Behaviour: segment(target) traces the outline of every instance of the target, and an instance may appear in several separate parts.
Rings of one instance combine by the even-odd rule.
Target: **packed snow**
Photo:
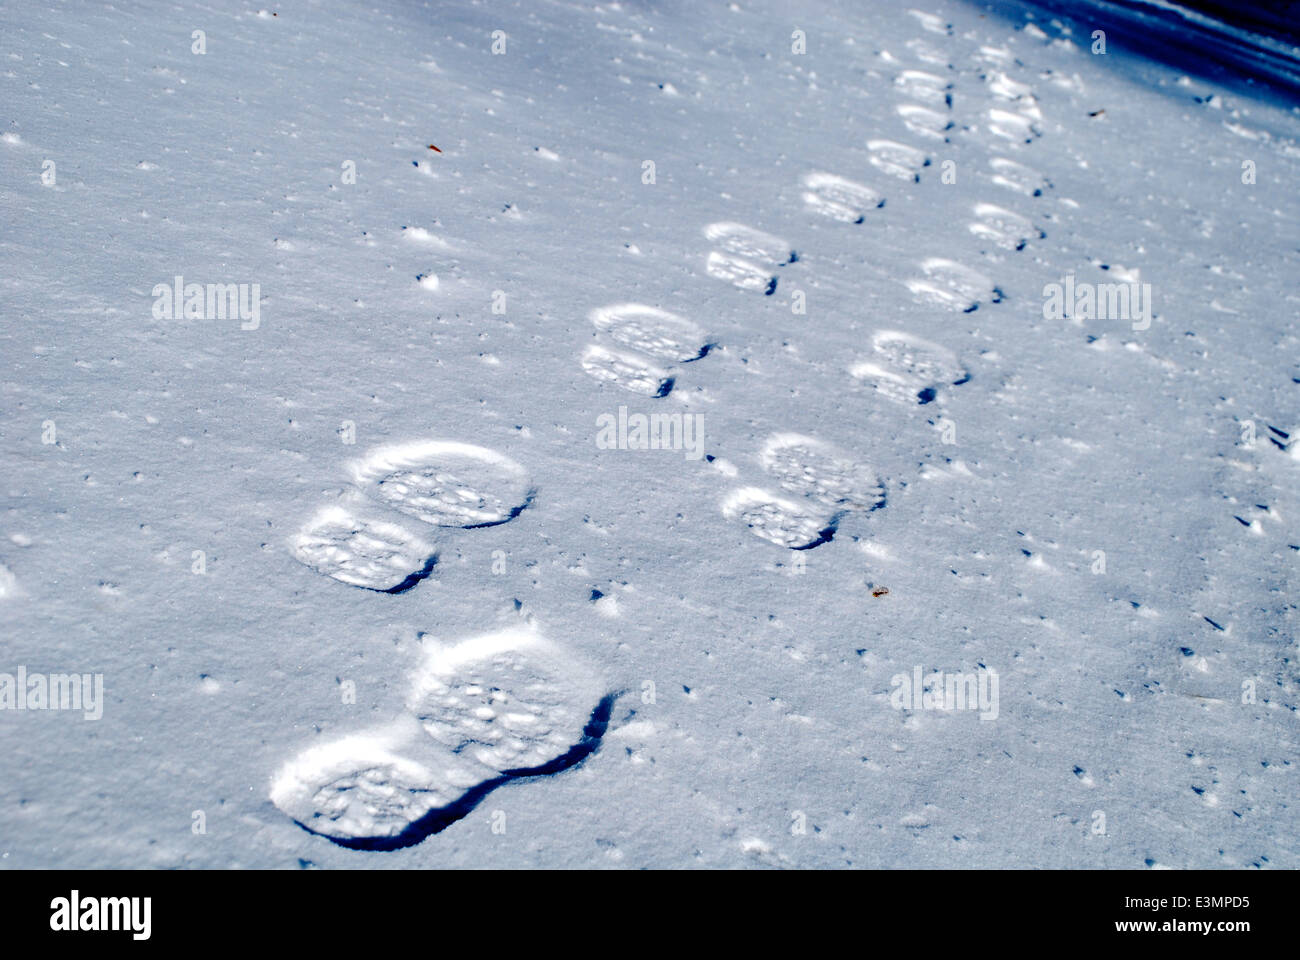
[[[268,8],[132,2],[0,5],[0,154],[4,505],[0,520],[0,865],[8,867],[1298,867],[1296,601],[1291,580],[1300,556],[1300,288],[1300,109],[1280,67],[1296,50],[1269,45],[1257,78],[1141,54],[1174,36],[1165,19],[1105,19],[1100,3],[1061,14],[1026,4],[777,3],[298,3]]]

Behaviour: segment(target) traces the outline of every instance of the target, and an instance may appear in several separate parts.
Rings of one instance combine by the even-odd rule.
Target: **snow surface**
[[[0,865],[15,867],[921,866],[1297,867],[1297,492],[1300,112],[1290,102],[1139,58],[1140,31],[1092,55],[1087,6],[1070,22],[1011,3],[914,11],[893,3],[632,3],[180,5],[16,2],[0,7],[4,514],[0,520],[1,671],[103,673],[106,702],[98,722],[71,711],[0,711]],[[917,670],[998,675],[996,720],[970,710],[895,709],[891,679]],[[1045,285],[1149,282],[1154,320],[1044,318]],[[153,289],[185,282],[260,285],[259,319],[155,319]],[[598,445],[597,419],[699,414],[706,456]]]

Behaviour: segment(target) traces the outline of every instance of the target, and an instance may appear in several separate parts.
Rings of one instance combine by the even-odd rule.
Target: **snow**
[[[1092,5],[1057,15],[1021,5],[776,4],[353,4],[324,0],[276,9],[143,3],[0,9],[0,123],[4,505],[0,520],[1,672],[103,674],[104,711],[0,710],[0,863],[14,867],[1012,867],[1298,867],[1295,599],[1297,491],[1300,109],[1261,86],[1140,57],[1115,20],[1105,56],[1091,54]],[[597,442],[598,422],[627,413],[701,415],[705,453]],[[1043,314],[1047,286],[1150,283],[1152,319]],[[892,680],[915,673],[998,680],[996,711],[891,703]],[[195,312],[154,308],[176,279],[203,286]],[[244,285],[218,315],[208,285]],[[1273,43],[1263,77],[1286,76]]]

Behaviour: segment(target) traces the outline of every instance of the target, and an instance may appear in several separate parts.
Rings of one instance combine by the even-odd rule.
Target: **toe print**
[[[539,768],[559,758],[578,742],[592,710],[605,691],[592,672],[535,631],[521,628],[472,639],[432,653],[417,674],[409,707],[429,737],[447,750],[500,774]]]
[[[804,202],[811,211],[838,221],[852,223],[862,223],[868,211],[883,206],[884,200],[880,195],[866,186],[836,175],[827,173],[813,173],[804,177]]]
[[[723,500],[722,513],[725,518],[743,523],[756,536],[787,549],[808,549],[829,541],[833,535],[834,513],[830,509],[806,502],[801,502],[754,487],[745,487],[732,492]]]
[[[532,484],[524,468],[509,458],[485,448],[463,443],[436,441],[425,441],[379,448],[354,466],[354,476],[359,486],[378,501],[434,526],[471,528],[505,523],[525,508],[532,495]]]
[[[432,571],[435,554],[434,547],[427,539],[399,524],[367,516],[339,506],[322,509],[294,538],[291,547],[294,556],[303,563],[323,574],[345,583],[378,591],[396,593],[408,589]]]
[[[935,399],[938,389],[965,382],[969,377],[954,352],[941,346],[912,335],[896,331],[878,331],[871,337],[871,353],[850,367],[850,374],[876,393],[893,402],[909,405],[928,403]]]

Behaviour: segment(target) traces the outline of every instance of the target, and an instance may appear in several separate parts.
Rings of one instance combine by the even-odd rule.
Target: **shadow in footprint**
[[[427,559],[422,567],[408,575],[404,580],[390,588],[375,590],[379,592],[389,594],[401,594],[411,589],[431,575],[437,563],[438,558],[436,554]]]
[[[338,838],[320,834],[338,845],[352,849],[383,852],[406,848],[420,843],[430,836],[441,832],[473,811],[489,793],[509,782],[530,777],[555,775],[578,765],[598,749],[608,726],[615,702],[622,691],[606,695],[594,709],[579,741],[562,755],[540,766],[509,770],[472,788],[452,803],[431,811],[396,835],[387,837]],[[294,821],[309,832],[315,832],[299,821]]]
[[[532,505],[538,493],[535,488],[530,488],[524,498],[523,502],[510,509],[506,515],[500,519],[480,523],[462,524],[458,529],[474,530],[497,526],[508,522],[516,518],[525,510]]]
[[[792,550],[801,551],[813,549],[821,545],[832,541],[837,530],[841,518],[841,514],[837,514],[826,527],[818,531],[816,539],[809,543],[799,546],[793,546],[789,548]]]
[[[704,358],[710,353],[710,351],[717,348],[718,344],[714,342],[705,342],[700,349],[699,353],[695,356],[679,361],[682,363],[692,363]]]

